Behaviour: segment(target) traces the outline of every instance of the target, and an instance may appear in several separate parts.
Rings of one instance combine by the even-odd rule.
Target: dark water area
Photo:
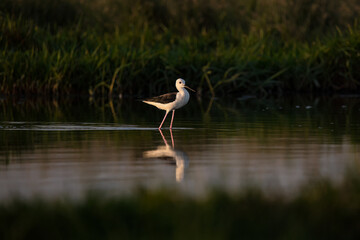
[[[80,99],[51,100],[7,99],[0,99],[0,199],[7,199],[14,196],[27,197],[41,196],[46,197],[62,197],[79,198],[89,191],[97,191],[110,195],[130,194],[140,186],[149,190],[167,188],[197,196],[202,196],[215,187],[231,193],[252,187],[258,188],[268,195],[284,194],[292,197],[306,184],[318,179],[329,179],[334,185],[341,184],[348,172],[360,172],[360,98],[356,96],[312,97],[294,97],[271,99],[259,99],[252,97],[246,97],[230,99],[199,99],[192,97],[188,105],[176,111],[173,130],[168,129],[170,116],[164,124],[165,128],[161,132],[157,128],[163,118],[164,112],[136,100]]]

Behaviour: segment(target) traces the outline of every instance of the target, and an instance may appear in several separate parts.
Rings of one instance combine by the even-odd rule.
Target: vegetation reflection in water
[[[272,194],[283,190],[292,194],[304,184],[315,177],[325,177],[337,184],[342,182],[347,169],[358,169],[359,163],[360,99],[356,97],[317,98],[257,99],[250,97],[244,97],[230,102],[204,99],[190,102],[187,108],[179,110],[178,118],[174,123],[174,131],[157,132],[158,120],[163,117],[161,112],[151,109],[139,102],[129,100],[117,101],[100,100],[85,101],[77,99],[68,99],[57,101],[2,100],[0,139],[2,198],[9,196],[10,192],[21,189],[30,193],[33,186],[35,191],[47,194],[47,189],[51,189],[50,195],[59,190],[56,195],[76,195],[88,188],[117,193],[131,189],[139,184],[150,189],[165,187],[178,188],[191,192],[204,192],[210,186],[217,186],[228,192],[254,186]],[[171,161],[163,161],[164,157],[173,157]],[[166,138],[171,139],[171,145],[167,142]],[[182,180],[178,184],[175,180]]]

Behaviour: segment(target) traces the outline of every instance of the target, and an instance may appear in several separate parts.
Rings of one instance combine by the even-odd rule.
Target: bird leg
[[[175,110],[173,110],[172,113],[172,117],[170,127],[171,130],[172,128],[173,122]]]
[[[165,115],[158,129],[162,129],[161,128],[167,116],[168,112],[167,110],[165,114]]]

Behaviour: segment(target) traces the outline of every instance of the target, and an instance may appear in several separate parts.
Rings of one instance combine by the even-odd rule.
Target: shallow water
[[[303,185],[317,179],[325,178],[336,184],[341,183],[348,171],[360,171],[360,97],[340,97],[331,98],[313,97],[306,98],[258,99],[245,97],[226,101],[218,99],[214,100],[192,98],[189,104],[176,112],[173,131],[166,128],[169,124],[170,116],[162,131],[156,130],[164,113],[151,106],[132,100],[113,101],[103,100],[73,99],[61,101],[38,100],[34,101],[24,99],[16,100],[2,99],[0,103],[0,199],[6,199],[13,196],[28,197],[36,196],[55,197],[80,197],[88,191],[100,191],[108,195],[130,193],[140,186],[148,189],[171,188],[195,195],[206,194],[211,188],[216,187],[232,193],[250,187],[258,187],[268,194],[278,194],[295,195]]]

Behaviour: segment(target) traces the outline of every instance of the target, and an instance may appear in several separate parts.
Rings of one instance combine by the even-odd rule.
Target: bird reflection
[[[144,159],[145,158],[161,158],[170,159],[176,164],[176,168],[175,173],[177,182],[181,182],[184,178],[184,172],[188,165],[189,158],[185,152],[175,149],[174,139],[173,136],[171,128],[169,131],[170,131],[172,145],[170,146],[167,141],[162,132],[160,128],[159,131],[163,139],[165,146],[161,145],[162,146],[158,146],[156,150],[145,151],[143,154]]]

